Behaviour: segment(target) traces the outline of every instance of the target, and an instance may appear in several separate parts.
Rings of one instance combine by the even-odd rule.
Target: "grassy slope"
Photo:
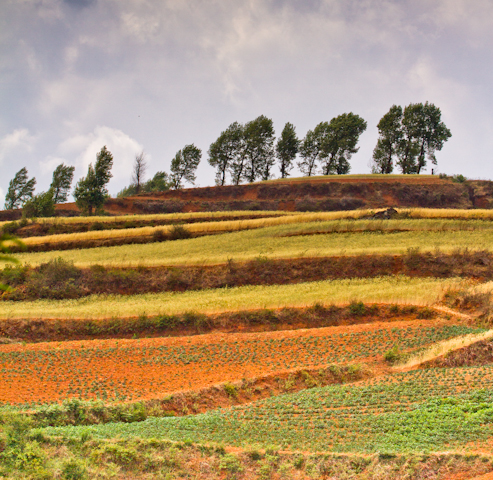
[[[355,300],[372,303],[409,303],[425,305],[433,304],[450,288],[465,284],[465,280],[455,279],[412,278],[402,276],[398,277],[380,277],[368,279],[353,279],[302,283],[289,285],[251,286],[177,293],[166,292],[162,293],[124,296],[112,295],[107,296],[95,295],[74,300],[42,300],[27,302],[16,302],[6,301],[0,303],[0,318],[85,318],[124,317],[141,315],[174,314],[189,311],[208,313],[245,309],[274,308],[289,306],[305,306],[319,302],[323,304],[342,304]]]

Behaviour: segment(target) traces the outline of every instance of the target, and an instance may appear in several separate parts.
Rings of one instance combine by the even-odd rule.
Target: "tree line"
[[[313,130],[309,130],[303,139],[299,139],[293,124],[287,122],[276,142],[273,120],[262,115],[244,124],[235,122],[228,126],[208,148],[208,162],[216,171],[216,185],[234,184],[268,180],[274,177],[274,166],[278,167],[281,178],[287,178],[296,164],[304,176],[340,174],[349,174],[351,156],[359,150],[357,146],[360,136],[367,129],[367,121],[350,111],[318,124]],[[371,166],[372,173],[391,174],[396,166],[404,174],[419,174],[429,161],[437,165],[436,153],[452,135],[441,119],[441,110],[428,102],[412,104],[404,107],[393,105],[377,124],[379,135],[372,157]],[[22,206],[27,216],[46,216],[54,214],[54,205],[67,201],[74,175],[74,167],[61,164],[54,170],[52,182],[48,191],[34,196],[36,178],[29,179],[27,169],[23,167],[10,182],[5,201],[5,209],[14,209]],[[146,182],[147,162],[143,151],[135,157],[130,185],[118,193],[118,198],[143,193],[182,188],[185,183],[195,184],[196,172],[203,152],[192,143],[178,151],[171,162],[170,173],[159,171]],[[112,176],[113,156],[105,145],[97,155],[95,164],[89,164],[87,175],[79,180],[74,188],[73,195],[77,205],[81,210],[89,214],[100,211],[109,194],[106,187]]]

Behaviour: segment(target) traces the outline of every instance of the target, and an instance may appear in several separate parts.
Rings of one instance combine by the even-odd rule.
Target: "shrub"
[[[68,480],[81,480],[86,478],[86,468],[84,464],[80,460],[76,459],[72,459],[65,462],[62,466],[62,478]]]
[[[235,473],[243,471],[243,467],[240,461],[237,457],[232,454],[225,454],[220,461],[219,467],[221,470],[225,470],[231,473]]]
[[[464,183],[467,179],[464,175],[460,174],[457,174],[452,176],[452,181],[456,183]]]
[[[27,200],[23,206],[23,213],[24,217],[28,218],[39,217],[51,217],[55,215],[55,211],[53,195],[53,190],[49,189],[48,192],[43,192],[37,195],[34,195],[31,199]]]
[[[181,225],[174,225],[170,231],[169,234],[170,239],[173,240],[186,239],[191,238],[192,235],[190,231],[183,226]]]
[[[233,398],[237,398],[238,397],[238,393],[237,389],[233,384],[229,383],[225,383],[223,387],[225,392],[231,397]]]
[[[357,316],[361,316],[367,314],[366,307],[363,302],[357,302],[353,301],[349,306],[349,311],[351,315]]]
[[[82,275],[82,271],[78,268],[74,266],[72,262],[68,262],[61,258],[57,258],[41,265],[34,271],[30,275],[26,283],[26,292],[30,295],[42,298],[60,299],[65,298],[77,298],[83,293],[77,282]]]

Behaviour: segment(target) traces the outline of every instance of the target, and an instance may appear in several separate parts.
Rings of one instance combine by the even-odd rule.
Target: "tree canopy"
[[[111,171],[113,164],[113,157],[105,145],[97,155],[95,166],[93,167],[92,162],[89,166],[87,175],[79,180],[76,185],[74,192],[74,196],[77,205],[82,211],[86,212],[91,216],[94,211],[99,211],[108,197],[108,191],[106,186],[112,176]]]
[[[53,192],[53,201],[55,204],[62,203],[67,201],[73,179],[75,167],[73,166],[67,166],[62,163],[56,167],[53,173],[52,184],[51,182],[50,188]]]
[[[404,174],[419,174],[426,165],[428,159],[432,164],[437,165],[436,151],[440,151],[445,143],[451,136],[451,132],[441,120],[441,112],[439,108],[427,101],[425,104],[421,103],[410,104],[403,109],[399,106],[393,105],[389,111],[382,117],[378,124],[379,136],[373,155],[373,171],[384,174],[393,172],[394,162]]]
[[[249,182],[254,182],[258,179],[267,180],[271,178],[271,169],[275,162],[274,151],[274,146],[275,134],[272,120],[263,115],[247,123],[244,128],[245,150],[245,162],[244,178]]]
[[[200,162],[202,153],[200,149],[193,144],[185,146],[183,149],[178,151],[171,163],[171,180],[173,188],[177,189],[183,187],[182,182],[186,181],[194,185],[196,178],[195,172]]]
[[[243,174],[244,164],[244,129],[242,125],[237,122],[233,122],[227,129],[222,132],[216,141],[211,144],[208,153],[209,157],[208,162],[212,167],[216,168],[216,185],[225,185],[228,170],[231,175],[233,183],[237,185],[241,180]]]
[[[24,167],[16,173],[13,179],[9,182],[9,186],[5,200],[5,210],[11,210],[21,207],[28,199],[32,198],[36,182],[36,178],[29,179],[26,167]]]
[[[300,147],[300,142],[297,137],[294,125],[288,122],[286,124],[276,145],[276,155],[279,161],[279,165],[281,176],[281,178],[286,178],[293,167],[293,162],[297,155]]]

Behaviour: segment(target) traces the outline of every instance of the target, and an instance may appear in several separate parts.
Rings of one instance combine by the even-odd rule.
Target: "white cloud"
[[[77,135],[67,139],[60,144],[59,151],[63,157],[75,159],[70,163],[76,166],[76,177],[85,176],[88,167],[90,163],[94,164],[97,155],[103,146],[106,146],[113,156],[114,162],[112,171],[114,180],[119,183],[130,183],[131,171],[135,156],[143,150],[143,146],[134,139],[120,130],[105,126],[97,126],[92,133],[84,135]],[[52,157],[45,162],[51,166],[60,163],[61,158]]]
[[[0,139],[0,165],[8,157],[13,157],[16,153],[23,152],[31,152],[38,137],[30,134],[28,129],[24,128],[16,129],[16,130]]]

